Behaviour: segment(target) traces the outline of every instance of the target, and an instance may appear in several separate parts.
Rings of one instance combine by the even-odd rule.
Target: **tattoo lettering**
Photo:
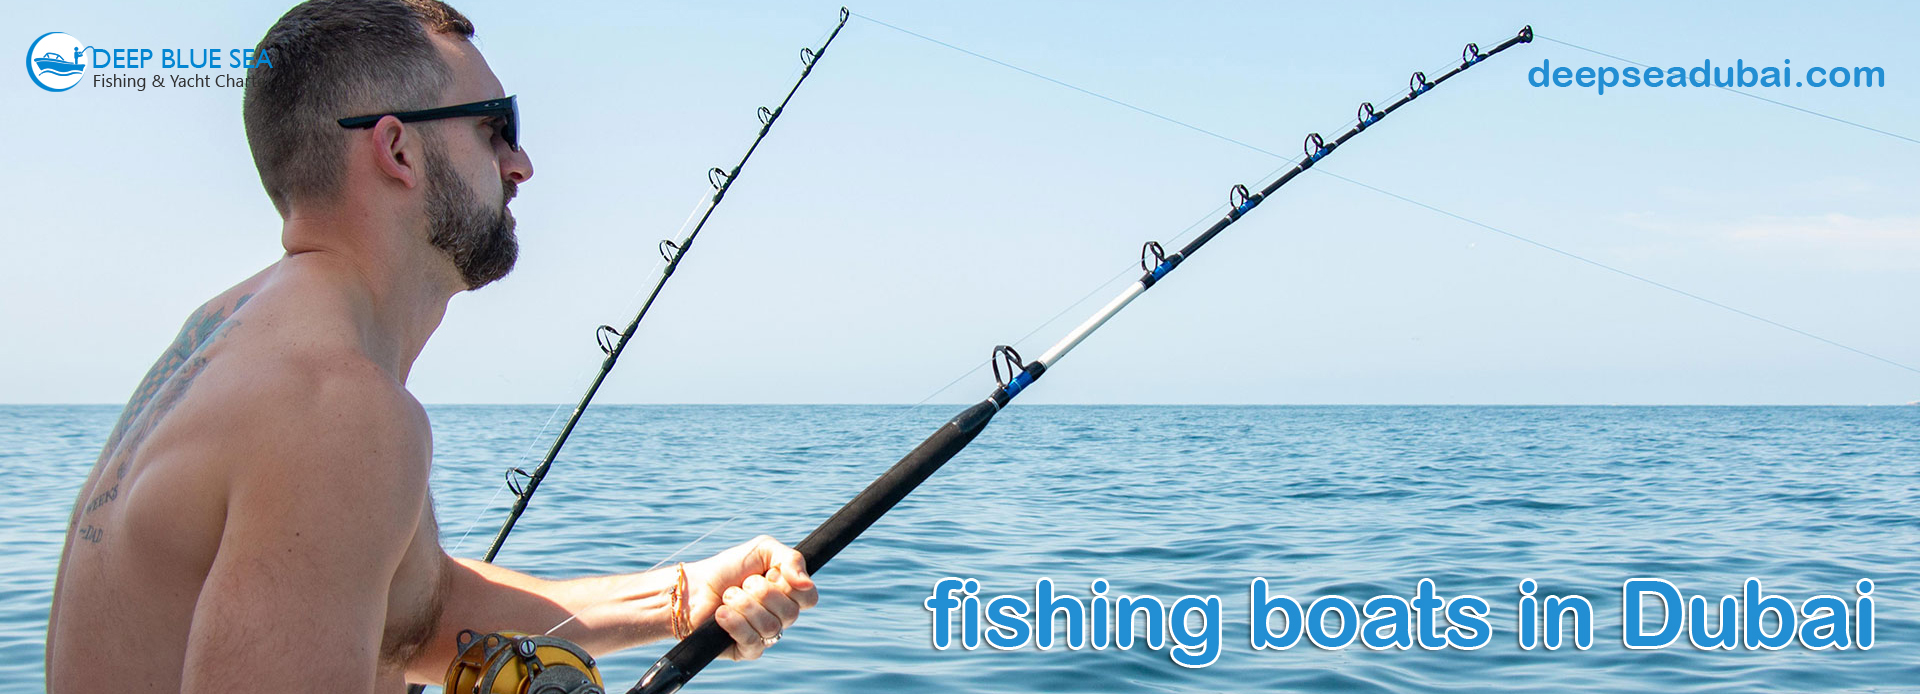
[[[86,505],[84,513],[89,513],[103,505],[117,498],[118,490],[118,484],[117,483],[109,489],[94,496]]]
[[[98,544],[101,540],[103,536],[103,529],[89,524],[78,532],[78,537],[91,543]]]

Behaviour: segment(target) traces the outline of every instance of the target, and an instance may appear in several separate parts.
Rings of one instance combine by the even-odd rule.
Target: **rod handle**
[[[808,573],[816,572],[896,504],[973,440],[984,428],[999,408],[991,401],[983,401],[954,416],[794,547],[806,557]],[[733,641],[716,622],[709,620],[659,659],[627,694],[672,694],[732,645]]]

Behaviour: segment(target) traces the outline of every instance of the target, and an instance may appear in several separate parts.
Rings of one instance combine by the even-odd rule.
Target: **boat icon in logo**
[[[59,32],[50,32],[37,38],[29,47],[25,61],[28,74],[37,86],[48,91],[58,92],[69,90],[80,82],[87,67],[86,57],[89,47],[71,35]]]
[[[81,61],[84,56],[84,51],[80,49],[75,49],[74,59],[70,61],[62,59],[59,55],[49,52],[33,61],[38,68],[40,73],[50,73],[58,75],[70,75],[85,69],[85,65]]]

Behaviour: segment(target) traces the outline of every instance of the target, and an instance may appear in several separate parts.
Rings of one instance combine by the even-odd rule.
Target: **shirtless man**
[[[437,0],[313,0],[288,11],[259,44],[275,67],[251,69],[243,98],[247,137],[268,195],[283,217],[284,258],[201,306],[139,386],[79,494],[62,560],[48,628],[46,678],[51,692],[390,692],[443,678],[461,630],[540,632],[578,615],[556,633],[600,655],[671,635],[678,569],[551,582],[444,553],[427,491],[433,442],[426,413],[405,387],[409,370],[455,294],[491,283],[511,270],[517,248],[507,203],[533,172],[511,109],[477,107],[474,114],[404,122],[391,114],[501,99],[506,93],[474,45],[469,20]],[[714,618],[736,639],[728,658],[754,659],[818,597],[799,553],[764,537],[684,567],[688,588],[680,606],[693,626]],[[338,119],[376,114],[367,127],[343,127]]]

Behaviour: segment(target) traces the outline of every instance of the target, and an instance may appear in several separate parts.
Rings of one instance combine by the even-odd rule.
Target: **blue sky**
[[[601,396],[604,402],[917,402],[985,360],[992,346],[1027,334],[1132,262],[1143,240],[1166,240],[1222,204],[1232,183],[1256,184],[1278,161],[854,18],[708,228]],[[1593,268],[1333,178],[1308,174],[1248,217],[1061,363],[1023,403],[1899,403],[1920,399],[1919,375]],[[1616,64],[1551,42],[1534,42],[1464,74],[1343,149],[1325,169],[1910,365],[1920,365],[1919,146],[1712,89],[1590,91],[1528,87],[1529,67]],[[424,402],[570,402],[600,361],[591,328],[626,321],[654,270],[656,242],[673,234],[706,187],[704,170],[734,162],[755,132],[754,108],[775,103],[798,74],[798,49],[824,39],[839,5],[831,2],[534,4],[457,2],[480,28],[479,45],[523,110],[523,138],[538,171],[514,205],[524,250],[518,271],[498,286],[457,298],[409,384]],[[1530,22],[1539,33],[1657,65],[1747,63],[1884,67],[1886,89],[1768,89],[1767,97],[1920,138],[1920,51],[1907,35],[1920,10],[1902,3],[1345,4],[870,3],[852,9],[1275,151],[1293,153],[1306,132],[1333,133],[1363,99],[1382,103],[1415,70],[1446,66],[1469,40],[1488,47]],[[13,130],[0,259],[0,402],[120,402],[194,306],[278,257],[278,219],[259,188],[241,133],[238,89],[40,91],[18,72],[3,82]],[[250,47],[284,8],[268,3],[100,3],[13,7],[6,37],[19,51],[44,31],[65,31],[95,45]],[[1035,355],[1121,286],[1115,283],[1018,346]],[[983,369],[936,398],[970,402],[992,387]]]

